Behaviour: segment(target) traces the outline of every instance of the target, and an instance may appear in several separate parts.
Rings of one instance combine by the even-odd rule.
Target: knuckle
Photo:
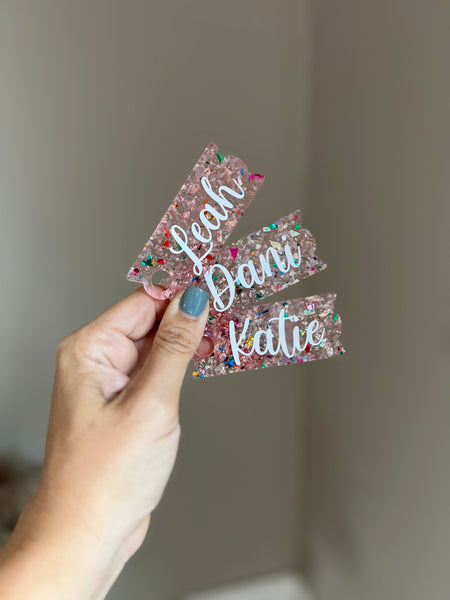
[[[168,351],[173,354],[190,355],[194,352],[193,345],[193,334],[188,327],[178,324],[172,324],[169,326],[162,326],[158,329],[158,333],[153,344],[157,344],[158,350]]]
[[[62,339],[57,346],[56,355],[58,361],[64,360],[70,353],[73,345],[74,339],[74,333],[72,333]]]
[[[62,339],[58,345],[56,353],[57,361],[63,363],[66,361],[76,358],[80,358],[84,356],[88,353],[89,349],[93,342],[93,336],[89,334],[85,327],[84,327],[74,331]]]

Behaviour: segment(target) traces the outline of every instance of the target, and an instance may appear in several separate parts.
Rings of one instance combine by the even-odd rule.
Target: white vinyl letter
[[[218,263],[212,266],[205,274],[205,281],[214,300],[213,305],[216,311],[222,312],[230,307],[234,300],[235,290],[234,280],[229,271],[222,265]],[[213,269],[219,269],[224,275],[226,279],[227,285],[222,291],[218,291],[212,277]],[[229,298],[226,306],[220,297],[228,291],[229,293]]]

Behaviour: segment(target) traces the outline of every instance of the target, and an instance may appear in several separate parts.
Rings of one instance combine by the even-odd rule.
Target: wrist
[[[112,573],[122,566],[125,560],[106,551],[100,539],[71,522],[62,515],[48,507],[42,507],[37,494],[24,511],[10,539],[0,553],[0,597],[6,600],[54,600],[77,600],[81,598],[93,600],[102,596],[97,596],[97,590],[104,588]]]

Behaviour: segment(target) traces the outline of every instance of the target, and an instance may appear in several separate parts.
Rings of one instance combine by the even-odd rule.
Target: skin
[[[171,302],[152,299],[140,288],[85,326],[66,337],[58,348],[42,478],[37,490],[22,515],[9,541],[0,552],[0,597],[4,600],[96,600],[104,598],[127,561],[142,544],[148,529],[152,512],[159,502],[174,465],[179,439],[179,394],[186,368],[201,340],[209,307],[196,320],[179,310],[180,292]]]

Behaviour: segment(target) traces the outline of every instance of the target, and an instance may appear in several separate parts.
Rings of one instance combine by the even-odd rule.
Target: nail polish
[[[180,310],[190,316],[194,317],[198,317],[202,313],[205,306],[208,300],[209,296],[208,292],[198,287],[190,286],[185,291],[181,298],[180,303]]]

